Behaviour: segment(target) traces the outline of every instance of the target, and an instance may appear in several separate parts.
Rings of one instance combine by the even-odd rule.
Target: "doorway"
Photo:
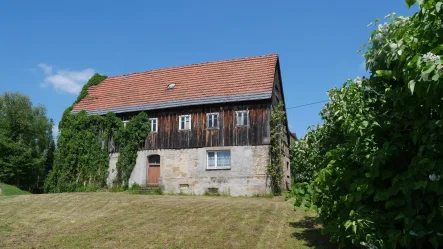
[[[147,172],[147,186],[157,186],[159,185],[160,169],[160,156],[158,155],[152,155],[148,157]]]

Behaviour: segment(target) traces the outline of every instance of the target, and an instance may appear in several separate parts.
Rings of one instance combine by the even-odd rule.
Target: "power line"
[[[291,109],[293,109],[303,107],[312,105],[322,103],[330,101],[328,100],[322,100],[324,101],[319,101],[310,103],[297,106],[290,107],[286,108],[286,110]]]

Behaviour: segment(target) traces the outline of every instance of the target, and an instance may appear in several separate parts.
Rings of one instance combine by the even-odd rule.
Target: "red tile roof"
[[[250,94],[268,92],[272,91],[278,54],[267,55],[235,59],[212,62],[160,69],[126,75],[109,77],[99,84],[89,88],[87,96],[73,107],[73,111],[86,110],[97,110],[112,109],[118,107],[137,106],[161,102],[180,101],[184,101],[199,98],[237,95],[242,94]],[[168,84],[176,83],[175,88],[167,90]]]

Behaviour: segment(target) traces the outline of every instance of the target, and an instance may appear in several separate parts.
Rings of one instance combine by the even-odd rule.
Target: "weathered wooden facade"
[[[269,144],[270,130],[270,104],[262,103],[252,103],[248,105],[222,105],[218,107],[202,107],[189,109],[175,110],[153,113],[148,114],[150,118],[157,118],[159,126],[157,132],[150,132],[147,136],[143,149],[149,150],[162,149],[177,149],[207,147],[234,146],[252,146]],[[245,110],[249,112],[249,124],[246,126],[236,126],[235,119],[236,115],[235,112]],[[179,130],[179,115],[191,115],[191,130]],[[207,113],[218,113],[218,128],[208,128],[207,121]]]

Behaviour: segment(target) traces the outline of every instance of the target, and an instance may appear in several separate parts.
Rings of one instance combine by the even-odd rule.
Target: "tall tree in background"
[[[43,187],[43,183],[48,171],[52,168],[54,146],[55,147],[52,135],[52,121],[46,117],[46,108],[43,106],[33,106],[29,98],[18,93],[5,93],[0,96],[0,181],[9,184],[34,192],[41,192]]]

